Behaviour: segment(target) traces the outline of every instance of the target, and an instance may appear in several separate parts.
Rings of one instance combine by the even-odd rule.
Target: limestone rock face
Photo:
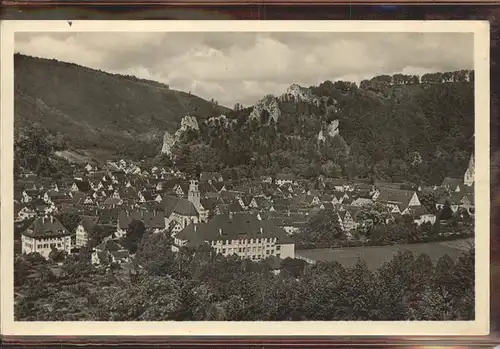
[[[193,129],[194,130],[199,131],[199,126],[197,120],[195,116],[191,116],[187,115],[181,120],[181,126],[179,130],[177,132],[182,131],[180,130],[185,131],[189,129]]]
[[[218,124],[219,124],[222,126],[227,128],[230,125],[236,122],[236,120],[234,119],[229,119],[224,115],[219,115],[221,116],[212,117],[205,121],[205,123],[209,126],[214,126]]]
[[[328,138],[332,138],[339,134],[339,122],[338,120],[334,120],[323,130],[322,128],[319,133],[317,137],[319,142],[324,141]]]
[[[163,143],[161,151],[162,154],[171,155],[172,155],[172,148],[175,143],[175,138],[167,131],[166,131],[163,137]]]
[[[315,98],[315,97],[310,90],[311,89],[305,88],[297,84],[292,84],[287,90],[286,94],[292,95],[297,101],[313,102]]]
[[[279,117],[281,117],[281,111],[279,107],[278,99],[272,95],[267,95],[261,100],[255,104],[253,109],[250,115],[249,114],[249,119],[260,119],[261,113],[264,109],[269,113],[269,120],[274,120],[274,122],[278,122]]]
[[[280,96],[279,100],[286,102],[305,102],[319,106],[323,103],[322,99],[314,95],[309,88],[303,87],[297,84],[292,84],[283,95]]]
[[[163,137],[163,143],[162,147],[161,154],[165,154],[171,156],[172,154],[172,148],[179,140],[184,132],[191,129],[192,130],[199,131],[199,126],[196,117],[187,115],[181,121],[181,126],[172,136],[167,130]]]

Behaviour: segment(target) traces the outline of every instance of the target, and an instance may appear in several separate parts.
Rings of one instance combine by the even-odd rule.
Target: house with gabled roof
[[[71,198],[64,192],[62,192],[53,190],[49,190],[44,193],[43,198],[44,202],[48,204],[69,198]]]
[[[320,205],[320,200],[318,196],[314,195],[311,195],[303,194],[297,196],[292,199],[295,204],[301,206],[303,205],[310,206]]]
[[[348,232],[356,228],[356,224],[349,210],[345,210],[343,211],[338,212],[339,220],[339,224],[340,222],[343,231]]]
[[[106,240],[99,245],[95,247],[95,248],[91,256],[91,263],[95,265],[111,263],[116,263],[120,264],[123,263],[130,262],[130,254],[128,250],[127,250],[114,240]]]
[[[123,204],[123,200],[122,199],[118,199],[113,197],[110,197],[106,199],[101,204],[101,206],[104,208],[114,208]]]
[[[163,211],[158,212],[154,211],[140,210],[128,211],[124,210],[119,213],[118,217],[117,228],[117,235],[121,236],[125,235],[130,223],[135,220],[143,222],[145,227],[147,231],[154,233],[158,233],[164,231],[166,226],[165,223],[165,215]]]
[[[324,185],[326,189],[331,190],[339,191],[341,192],[350,191],[354,190],[354,186],[347,181],[348,180],[337,178],[328,178],[324,180]]]
[[[352,206],[356,206],[360,207],[370,205],[374,203],[374,201],[369,197],[363,197],[359,196],[359,197],[354,198],[351,204]]]
[[[99,210],[98,215],[98,221],[97,223],[101,225],[111,225],[116,226],[118,218],[119,210],[120,212],[119,208],[106,208],[108,209],[103,209]]]
[[[174,196],[170,196],[166,195],[163,199],[162,204],[164,207],[165,227],[169,225],[171,221],[177,221],[181,226],[183,228],[190,224],[200,222],[200,215],[193,203],[186,199]]]
[[[189,183],[185,182],[181,182],[183,183],[176,184],[174,187],[174,191],[175,193],[178,197],[186,197],[188,193],[189,189]]]
[[[125,200],[132,201],[139,201],[139,197],[137,189],[133,187],[124,187],[126,188],[122,188],[119,190],[119,194],[120,198]]]
[[[284,185],[285,184],[293,184],[295,180],[295,175],[291,173],[280,173],[276,175],[275,179],[275,183],[280,186]]]
[[[225,191],[228,190],[228,189],[225,183],[223,182],[213,182],[212,185],[215,189],[216,191],[220,193]]]
[[[426,222],[433,224],[436,222],[436,215],[428,212],[426,208],[423,206],[418,206],[410,208],[408,214],[412,216],[413,218],[414,223],[415,223],[420,226],[422,224]]]
[[[94,232],[98,219],[97,217],[84,217],[80,222],[76,229],[75,234],[75,247],[81,247],[86,246],[89,240],[89,235]]]
[[[447,202],[450,204],[450,207],[454,214],[455,213],[456,213],[461,206],[462,208],[463,202],[463,200],[466,195],[464,193],[460,192],[453,192],[449,195],[446,195],[441,197],[437,202],[436,205],[436,209],[438,210],[442,210]],[[465,203],[469,202],[468,198],[467,200],[466,198]]]
[[[267,175],[264,175],[260,177],[260,181],[263,183],[267,183],[271,184],[272,182],[273,181],[271,176]]]
[[[36,217],[36,211],[31,208],[27,206],[23,205],[18,208],[16,216],[17,217],[16,221],[23,221],[31,219],[35,217]]]
[[[441,185],[444,188],[451,192],[460,192],[464,190],[464,185],[462,181],[462,179],[457,178],[445,177]]]
[[[250,195],[243,195],[238,198],[238,201],[241,207],[245,209],[256,208],[258,208],[258,205],[254,197]]]
[[[466,210],[470,215],[474,215],[475,211],[475,205],[474,196],[474,192],[470,193],[466,193],[462,198],[460,201],[460,207]]]
[[[381,203],[390,208],[392,213],[397,213],[406,214],[408,208],[417,206],[421,205],[416,192],[414,191],[403,190],[399,189],[387,188],[379,188],[372,198],[375,203]]]
[[[73,184],[70,189],[71,191],[75,192],[79,191],[85,193],[92,191],[92,188],[90,184],[87,180],[75,180]]]
[[[61,223],[58,219],[51,215],[47,215],[41,217],[35,218],[29,227],[21,234],[22,248],[22,252],[27,254],[35,252],[40,253],[43,257],[48,258],[50,253],[53,249],[66,251],[69,254],[71,250],[71,234]]]

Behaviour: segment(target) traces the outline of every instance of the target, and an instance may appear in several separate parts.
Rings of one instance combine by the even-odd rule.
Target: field
[[[473,238],[450,241],[401,245],[362,247],[335,249],[296,250],[296,258],[312,261],[337,261],[345,267],[349,267],[356,264],[358,257],[365,260],[371,269],[376,269],[384,263],[391,260],[394,254],[407,250],[413,252],[416,257],[423,253],[428,254],[434,264],[444,255],[447,254],[454,260],[458,258],[464,250],[473,245]]]

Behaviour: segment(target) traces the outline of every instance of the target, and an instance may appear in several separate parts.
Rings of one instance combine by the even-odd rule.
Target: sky
[[[38,33],[15,33],[15,51],[32,56],[55,59],[109,72],[132,75],[169,84],[172,89],[189,92],[209,100],[213,98],[222,105],[233,107],[236,102],[247,106],[252,105],[267,94],[281,95],[293,83],[305,86],[317,85],[326,80],[345,80],[357,82],[377,75],[398,73],[417,74],[473,68],[473,34],[465,33],[350,33],[316,32],[292,33],[280,32],[252,33],[248,32],[160,33],[114,32]]]

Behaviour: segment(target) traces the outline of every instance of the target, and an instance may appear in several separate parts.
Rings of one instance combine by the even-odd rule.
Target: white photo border
[[[0,149],[1,169],[0,174],[1,196],[0,202],[1,244],[1,334],[8,336],[72,335],[91,336],[99,335],[194,336],[342,336],[350,335],[416,336],[489,335],[490,289],[490,156],[490,106],[489,77],[490,63],[489,21],[231,21],[72,21],[71,25],[66,21],[41,21],[2,21],[0,29],[1,41],[1,88]],[[451,32],[474,33],[475,107],[475,210],[476,214],[475,237],[476,258],[475,271],[476,302],[475,309],[476,318],[472,321],[355,321],[255,322],[96,322],[14,322],[13,289],[13,149],[14,95],[13,84],[14,33],[19,32],[162,32],[166,31],[185,32],[338,32]]]

